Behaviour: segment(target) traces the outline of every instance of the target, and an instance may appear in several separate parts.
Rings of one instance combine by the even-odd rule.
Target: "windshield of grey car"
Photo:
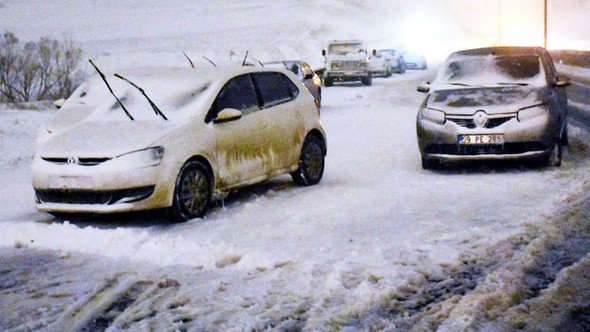
[[[513,84],[523,85],[540,83],[543,75],[540,59],[537,55],[517,55],[497,56],[490,55],[486,56],[467,56],[451,60],[446,66],[441,73],[440,81],[447,84],[471,86],[506,85]]]

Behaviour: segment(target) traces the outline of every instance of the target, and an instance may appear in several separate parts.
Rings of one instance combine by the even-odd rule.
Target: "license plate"
[[[47,180],[48,187],[52,188],[67,189],[91,189],[95,187],[95,184],[93,179],[89,177],[79,176],[57,176],[51,177]]]
[[[502,134],[483,134],[481,135],[458,135],[458,144],[467,145],[486,145],[490,144],[495,145],[500,144],[504,144],[504,139]]]

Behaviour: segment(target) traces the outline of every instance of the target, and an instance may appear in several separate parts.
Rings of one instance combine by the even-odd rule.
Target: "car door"
[[[215,134],[218,172],[218,188],[225,189],[254,181],[265,174],[265,155],[269,142],[265,134],[266,122],[259,106],[259,100],[256,94],[250,74],[244,74],[230,79],[219,92],[206,119],[213,128]],[[216,120],[219,113],[226,109],[240,110],[242,115],[222,121]]]
[[[261,72],[253,74],[254,82],[262,103],[262,110],[260,111],[264,116],[268,126],[264,129],[268,139],[269,145],[268,154],[263,158],[266,158],[266,168],[267,174],[271,175],[287,168],[297,163],[299,156],[301,140],[303,139],[304,127],[302,115],[297,108],[297,104],[295,100],[299,94],[299,90],[295,84],[285,74],[277,72]]]

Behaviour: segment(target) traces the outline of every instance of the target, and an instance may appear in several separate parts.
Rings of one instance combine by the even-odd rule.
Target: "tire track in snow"
[[[112,278],[107,280],[89,297],[74,305],[67,311],[62,316],[55,325],[56,330],[65,331],[103,331],[107,329],[115,319],[133,303],[152,281],[137,281],[132,278],[124,278],[124,275],[119,274]]]

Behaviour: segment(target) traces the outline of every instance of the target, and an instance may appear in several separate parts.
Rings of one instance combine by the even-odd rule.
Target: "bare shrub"
[[[28,42],[21,46],[19,40],[12,32],[6,31],[0,38],[0,102],[22,102],[63,98],[69,96],[81,81],[82,77],[76,70],[82,56],[82,50],[71,40],[67,39],[60,41],[44,37],[36,42]]]

